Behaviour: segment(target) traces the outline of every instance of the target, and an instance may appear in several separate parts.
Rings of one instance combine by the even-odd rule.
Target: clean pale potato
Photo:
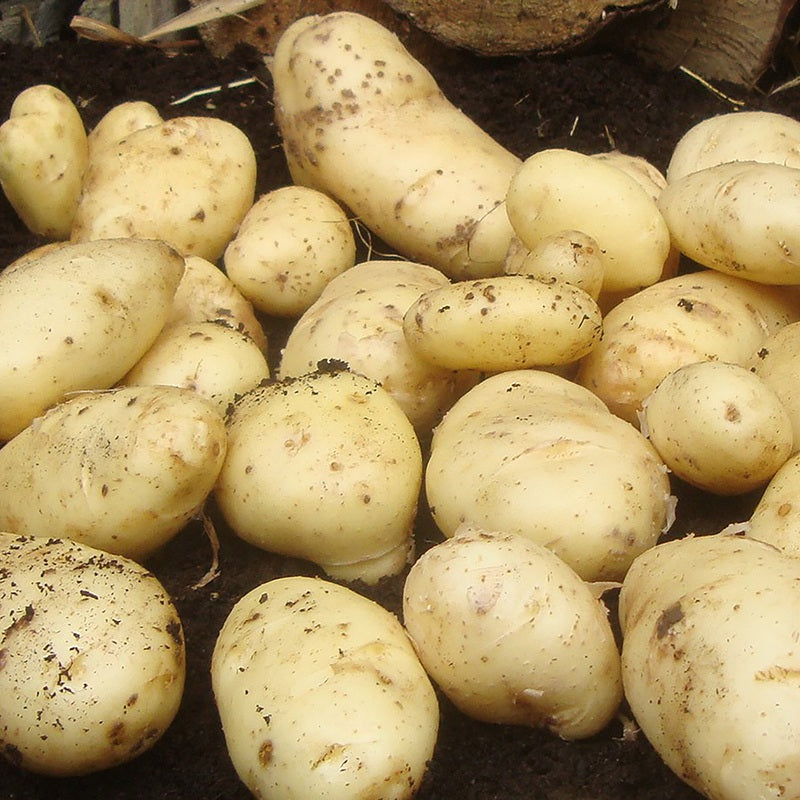
[[[160,113],[151,103],[144,101],[127,101],[116,105],[106,112],[88,134],[89,160],[97,159],[103,151],[114,146],[123,139],[138,130],[163,123]]]
[[[12,206],[28,229],[37,234],[53,239],[64,240],[69,238],[80,195],[83,177],[88,161],[87,135],[80,113],[70,98],[58,88],[40,83],[22,91],[13,102],[8,120],[0,126],[0,186]]]
[[[404,584],[403,620],[426,671],[452,702],[467,715],[486,722],[542,727],[565,739],[584,739],[601,731],[615,715],[622,698],[620,658],[607,613],[594,588],[582,580],[565,562],[546,548],[520,536],[462,526],[453,537],[427,550],[412,566]]]
[[[719,495],[741,494],[765,485],[791,454],[793,446],[793,431],[790,417],[776,392],[763,380],[744,366],[718,361],[703,361],[681,367],[667,375],[643,402],[642,428],[669,469],[677,476],[695,486]]]
[[[128,386],[167,385],[191,389],[211,401],[222,415],[236,397],[252,389],[271,376],[268,363],[263,352],[249,336],[221,321],[202,321],[171,325],[165,328],[148,350],[118,384]]]
[[[420,434],[428,433],[454,400],[477,381],[477,372],[445,369],[428,362],[410,347],[403,330],[403,318],[409,308],[425,291],[449,285],[448,279],[438,269],[413,262],[384,260],[362,262],[332,280],[315,303],[302,315],[292,328],[282,353],[279,371],[281,378],[294,377],[313,372],[320,361],[330,359],[342,361],[352,369],[379,382],[399,404]]]
[[[52,538],[45,529],[39,537],[0,533],[0,559],[4,574],[0,586],[0,627],[3,631],[0,682],[0,753],[16,766],[30,771],[58,777],[84,775],[131,761],[154,746],[173,721],[182,699],[185,677],[185,650],[181,620],[166,590],[154,575],[131,560],[111,555],[79,543]]]
[[[747,536],[770,544],[790,556],[800,558],[800,493],[800,453],[796,452],[784,462],[771,478],[744,528]]]
[[[491,372],[532,367],[564,365],[577,361],[594,347],[601,335],[601,313],[594,299],[581,288],[561,280],[544,281],[527,275],[503,275],[494,278],[451,283],[425,292],[404,312],[403,333],[412,350],[433,365],[449,370],[474,370]]]
[[[668,226],[675,246],[684,254],[700,265],[742,278],[766,284],[800,284],[800,268],[797,255],[800,250],[800,236],[796,223],[800,210],[800,169],[781,164],[752,161],[738,161],[711,166],[671,181],[659,196],[658,205]]]
[[[374,602],[345,587],[323,580],[298,576],[274,579],[253,589],[235,604],[219,634],[211,662],[212,685],[230,758],[241,780],[254,795],[265,800],[314,797],[329,800],[409,800],[415,795],[432,756],[438,732],[439,710],[434,691],[397,617]]]
[[[270,68],[274,85],[275,114],[293,181],[331,194],[385,242],[408,259],[436,266],[452,278],[478,278],[499,274],[512,233],[504,205],[506,190],[521,160],[489,136],[444,96],[433,77],[405,48],[395,35],[367,16],[341,11],[321,16],[306,16],[289,25],[278,42]]]
[[[184,270],[183,259],[174,249],[160,241],[128,238],[62,245],[14,263],[0,273],[0,336],[4,344],[0,358],[0,441],[11,438],[52,405],[76,390],[110,388],[134,365],[158,336],[169,314],[171,302]]]
[[[665,763],[682,779],[703,795],[716,800],[773,800],[800,796],[800,699],[795,678],[800,670],[800,647],[797,634],[797,608],[800,603],[800,562],[767,544],[741,536],[720,534],[688,537],[659,545],[635,559],[620,591],[619,608],[622,633],[622,673],[625,696],[638,725]]]
[[[625,299],[606,313],[603,319],[603,337],[596,347],[581,361],[576,380],[596,394],[614,413],[636,425],[642,401],[667,374],[689,363],[711,359],[747,365],[770,334],[799,319],[800,309],[797,292],[790,288],[769,287],[711,270],[702,270],[662,281],[644,289]]]
[[[738,110],[733,112],[716,115],[700,121],[687,130],[675,145],[667,168],[666,177],[670,182],[678,180],[688,174],[722,163],[737,161],[755,161],[781,164],[796,168],[800,167],[800,120],[775,112]]]
[[[655,544],[661,533],[671,525],[673,504],[666,467],[645,437],[633,426],[610,413],[596,395],[565,378],[541,370],[518,370],[495,374],[468,391],[451,408],[434,431],[425,477],[426,496],[435,522],[445,536],[452,537],[463,523],[486,529],[518,534],[551,549],[587,581],[620,580],[635,556]]]
[[[213,117],[180,117],[134,131],[111,148],[101,149],[89,163],[84,176],[82,192],[73,222],[71,240],[78,241],[123,237],[163,239],[185,255],[195,255],[214,261],[219,258],[254,200],[256,173],[255,153],[245,133],[231,123]]]
[[[195,392],[164,385],[79,393],[48,411],[0,448],[0,529],[20,534],[45,535],[74,540],[99,549],[142,561],[179,532],[201,507],[212,490],[225,457],[227,438],[223,415]]]
[[[317,562],[333,578],[374,583],[384,576],[398,574],[414,553],[412,532],[422,477],[422,454],[414,429],[394,398],[375,381],[348,371],[335,369],[262,385],[238,399],[228,415],[228,450],[215,490],[217,505],[232,530],[244,540],[264,549]]]
[[[529,249],[534,249],[543,238],[566,231],[578,230],[594,239],[599,246],[603,261],[603,291],[614,292],[638,290],[659,280],[670,254],[670,232],[651,192],[643,187],[641,181],[611,162],[566,149],[553,148],[540,151],[527,158],[511,180],[506,198],[506,209],[515,233]]]
[[[341,206],[329,196],[309,187],[287,186],[271,191],[259,198],[243,219],[234,238],[224,252],[224,264],[227,275],[256,308],[267,314],[283,317],[297,317],[314,302],[331,279],[355,265],[356,253],[355,238],[348,218]]]

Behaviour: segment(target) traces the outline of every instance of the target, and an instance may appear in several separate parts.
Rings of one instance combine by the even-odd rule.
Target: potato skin
[[[8,440],[49,407],[65,398],[72,391],[110,388],[133,366],[159,334],[169,313],[172,300],[183,273],[183,258],[167,244],[154,240],[120,239],[61,245],[33,259],[21,259],[0,272],[0,337],[4,343],[0,359],[0,440]]]
[[[20,768],[55,776],[84,775],[128,762],[154,746],[175,717],[182,697],[185,677],[185,650],[181,622],[171,599],[156,577],[134,562],[78,543],[44,536],[20,536],[0,532],[0,562],[3,566],[0,600],[0,753]]]
[[[800,491],[800,453],[796,452],[784,462],[771,478],[746,524],[745,532],[748,537],[768,543],[790,556],[800,559],[800,506],[796,500]]]
[[[570,567],[550,550],[520,536],[462,526],[452,538],[430,548],[412,565],[403,588],[403,620],[427,672],[462,713],[487,722],[542,727],[565,739],[587,738],[602,730],[615,714],[622,698],[619,654],[604,605]]]
[[[234,606],[218,636],[211,664],[212,685],[230,757],[241,779],[255,796],[268,800],[311,797],[332,800],[409,800],[416,792],[433,751],[438,729],[439,712],[435,693],[399,621],[389,611],[349,589],[328,581],[300,576],[275,579],[251,590]]]
[[[508,184],[520,161],[483,131],[443,96],[432,75],[406,51],[396,36],[366,16],[344,11],[305,17],[288,26],[279,40],[271,66],[276,116],[293,181],[329,193],[406,258],[435,266],[453,278],[474,278],[500,274],[512,231],[503,205]]]

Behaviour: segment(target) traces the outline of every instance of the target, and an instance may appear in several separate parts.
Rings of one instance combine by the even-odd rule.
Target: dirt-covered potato
[[[256,173],[255,152],[245,133],[231,123],[212,117],[180,117],[136,130],[110,148],[100,149],[88,163],[71,233],[73,242],[121,237],[161,238],[185,255],[195,255],[214,261],[219,258],[254,200]]]
[[[800,602],[800,562],[765,543],[735,535],[721,534],[689,537],[661,544],[637,557],[628,572],[618,598],[622,634],[622,673],[625,696],[639,726],[658,754],[677,775],[705,797],[720,800],[778,799],[800,796],[800,773],[797,768],[800,745],[800,699],[796,678],[800,670],[800,650],[797,633],[797,609]]]
[[[103,550],[141,561],[180,531],[203,504],[213,488],[225,456],[227,439],[222,413],[195,392],[167,386],[152,386],[79,393],[49,410],[0,449],[0,531],[73,539]]]
[[[426,494],[434,520],[445,536],[453,536],[461,524],[522,535],[554,551],[585,580],[619,580],[635,556],[653,545],[671,523],[672,502],[667,470],[652,446],[637,429],[610,413],[600,400],[588,390],[560,376],[537,370],[519,370],[500,373],[481,382],[458,400],[435,429],[425,475]]]
[[[236,400],[228,415],[228,450],[215,491],[216,502],[233,532],[260,548],[316,562],[332,577],[374,583],[384,576],[397,574],[405,567],[413,552],[413,528],[422,476],[422,452],[413,428],[394,398],[375,381],[345,370],[331,370],[262,385]]]
[[[616,713],[622,698],[619,654],[606,610],[595,590],[550,550],[521,536],[461,526],[454,537],[427,550],[412,566],[404,584],[403,619],[425,669],[450,700],[466,715],[488,722],[543,727],[565,739],[584,739],[601,731]]]
[[[722,495],[741,494],[765,485],[793,451],[793,434],[791,420],[779,397],[765,381],[743,366],[720,361],[704,361],[684,366],[668,374],[643,402],[642,428],[669,469],[683,480],[707,491]]]
[[[24,89],[13,102],[8,119],[0,127],[0,186],[12,206],[28,229],[50,239],[64,240],[69,238],[80,195],[83,177],[88,161],[87,135],[80,113],[70,98],[55,86],[40,84]]]
[[[157,337],[169,315],[172,300],[184,270],[184,259],[171,247],[161,241],[126,238],[62,245],[8,266],[0,275],[0,339],[4,343],[0,357],[0,441],[11,438],[52,405],[74,391],[110,388],[133,366]]]
[[[271,191],[259,198],[243,219],[234,238],[224,252],[224,264],[227,275],[238,288],[261,312],[280,317],[297,317],[316,300],[330,280],[355,264],[356,254],[355,235],[345,212],[330,196],[309,187],[285,186]]]
[[[181,622],[171,599],[157,578],[138,564],[79,543],[52,538],[45,529],[39,537],[0,533],[0,630],[0,753],[18,767],[34,772],[63,777],[87,774],[128,762],[153,747],[173,721],[182,699],[185,676],[185,649]]]
[[[316,797],[331,800],[409,800],[415,795],[432,756],[438,732],[439,712],[435,693],[398,619],[383,607],[346,587],[319,579],[295,576],[275,579],[254,588],[237,602],[219,633],[211,663],[212,684],[230,758],[241,780],[255,796],[267,800]]]
[[[427,69],[408,53],[397,37],[375,21],[363,15],[342,11],[320,16],[306,16],[289,25],[278,42],[270,67],[274,84],[275,112],[293,182],[323,191],[336,198],[378,236],[410,260],[430,264],[456,279],[499,275],[512,232],[503,204],[509,182],[520,160],[494,140],[446,98]]]

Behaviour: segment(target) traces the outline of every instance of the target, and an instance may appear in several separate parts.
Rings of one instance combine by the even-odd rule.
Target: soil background
[[[448,97],[503,144],[523,158],[544,147],[567,147],[589,153],[615,148],[644,157],[663,170],[678,139],[692,124],[710,115],[734,110],[732,103],[681,71],[655,72],[606,47],[562,57],[486,59],[433,44],[425,48],[424,60]],[[260,552],[227,532],[212,508],[221,540],[219,576],[203,588],[194,588],[211,564],[212,552],[201,525],[194,522],[147,564],[172,594],[184,624],[188,657],[187,691],[177,719],[153,749],[130,764],[82,778],[56,779],[27,774],[0,760],[0,798],[7,800],[73,799],[142,800],[243,800],[250,796],[237,777],[228,758],[211,691],[208,665],[218,630],[236,600],[256,585],[281,574],[317,574],[313,565]],[[131,48],[67,38],[38,48],[0,42],[0,120],[6,119],[15,94],[34,83],[51,83],[66,92],[78,106],[89,129],[114,105],[125,100],[148,100],[167,118],[184,115],[216,115],[238,125],[249,137],[258,155],[258,194],[290,182],[273,119],[270,80],[259,53],[240,47],[224,60],[213,59],[201,45],[173,56],[155,48]],[[670,772],[642,736],[624,738],[620,720],[589,741],[565,743],[542,731],[477,723],[462,716],[443,697],[439,743],[418,798],[470,800],[689,800],[700,797]],[[676,484],[679,518],[671,534],[714,532],[729,522],[746,519],[758,496],[722,500]],[[4,197],[0,197],[0,268],[41,242],[25,230]],[[766,91],[717,86],[750,109],[771,109],[800,118],[800,88],[769,96]],[[399,615],[403,576],[373,587],[355,586]],[[428,516],[422,497],[417,533],[420,552],[441,539]],[[253,76],[258,82],[171,105],[191,92]],[[270,336],[273,368],[288,324],[265,319]]]

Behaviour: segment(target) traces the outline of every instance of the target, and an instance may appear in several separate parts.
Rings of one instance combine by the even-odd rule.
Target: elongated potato
[[[0,273],[0,338],[4,344],[0,358],[0,441],[9,439],[49,407],[65,398],[72,391],[110,388],[138,361],[160,332],[168,316],[173,297],[183,273],[183,258],[164,242],[128,238],[59,246],[32,259],[25,259]]]
[[[543,727],[565,739],[587,738],[602,730],[615,714],[622,699],[620,658],[605,607],[592,589],[566,563],[548,549],[518,535],[476,529],[467,525],[459,528],[454,537],[429,549],[413,565],[404,583],[403,619],[426,671],[455,705],[467,715],[488,722]]]
[[[195,255],[214,261],[221,256],[241,220],[254,201],[256,173],[255,153],[244,132],[232,124],[213,117],[180,117],[137,130],[110,148],[101,149],[89,163],[84,177],[81,197],[75,214],[71,235],[73,242],[129,236],[160,239],[169,243],[184,255]]]
[[[503,204],[509,182],[520,160],[496,142],[443,96],[432,75],[407,52],[395,35],[364,15],[341,11],[322,16],[307,16],[290,25],[280,38],[270,67],[274,84],[275,112],[293,181],[329,193],[406,258],[435,266],[453,278],[475,278],[500,274],[512,232]]]
[[[9,119],[0,126],[0,186],[11,204],[26,226],[33,232],[52,239],[64,240],[69,238],[80,195],[83,177],[88,161],[87,135],[79,112],[70,98],[58,88],[45,84],[30,87],[19,94],[12,105]]]
[[[515,370],[491,376],[472,388],[457,401],[434,431],[425,477],[426,495],[434,520],[445,536],[453,536],[461,524],[518,534],[549,548],[571,566],[584,580],[619,580],[635,556],[653,545],[671,523],[672,501],[667,471],[652,445],[631,425],[613,415],[594,394],[567,379],[539,370]]]
[[[314,561],[334,578],[374,583],[384,576],[400,573],[413,554],[412,532],[422,475],[422,454],[414,430],[397,402],[377,382],[351,372],[336,370],[316,373],[259,386],[237,400],[228,416],[228,452],[215,489],[216,502],[232,530],[243,539],[264,549]]]
[[[153,747],[173,721],[182,699],[185,676],[185,650],[181,621],[167,592],[154,575],[131,560],[111,555],[79,543],[42,536],[20,536],[0,532],[0,560],[4,576],[0,584],[0,746],[0,754],[22,769],[54,776],[84,775],[128,762]]]
[[[402,331],[411,348],[428,362],[445,369],[495,372],[505,370],[569,364],[587,354],[601,337],[601,314],[596,302],[584,290],[563,281],[542,281],[529,276],[505,275],[490,279],[457,282],[427,291],[405,312]]]
[[[241,780],[255,796],[268,800],[315,797],[330,800],[410,800],[416,793],[433,752],[438,730],[439,710],[433,689],[398,619],[376,603],[338,584],[307,577],[278,578],[256,587],[237,602],[219,633],[211,664],[212,685],[230,757]]]
[[[796,610],[800,601],[800,562],[761,542],[744,537],[720,534],[690,537],[658,545],[635,559],[620,591],[619,606],[623,637],[622,672],[625,696],[639,726],[668,767],[705,797],[726,800],[774,799],[800,796],[800,697],[795,680],[800,668]]]
[[[79,541],[89,546],[142,561],[181,530],[202,505],[213,488],[225,456],[227,439],[223,416],[216,408],[193,391],[163,385],[81,393],[49,410],[0,449],[0,530],[33,535],[38,534]]]

